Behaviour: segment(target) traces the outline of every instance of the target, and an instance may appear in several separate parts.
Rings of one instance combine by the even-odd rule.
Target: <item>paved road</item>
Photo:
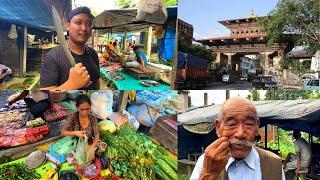
[[[217,81],[219,82],[209,83],[207,87],[206,87],[202,89],[209,90],[213,90],[211,89],[220,90],[226,90],[224,89],[233,90],[243,90],[252,89],[252,87],[251,83],[250,83],[246,81],[238,81],[231,83],[227,83],[229,84],[224,83]]]

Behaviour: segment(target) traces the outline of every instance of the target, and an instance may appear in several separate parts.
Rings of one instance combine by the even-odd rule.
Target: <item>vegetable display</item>
[[[13,180],[29,180],[40,179],[41,177],[40,175],[35,172],[35,170],[28,170],[23,163],[16,163],[14,164],[10,164],[0,167],[0,179]]]
[[[100,139],[108,144],[108,148],[107,155],[110,160],[110,168],[113,173],[120,177],[124,177],[126,179],[145,179],[143,180],[154,179],[177,179],[177,174],[178,166],[177,161],[170,157],[168,153],[165,150],[165,149],[159,146],[149,137],[143,133],[135,132],[130,125],[125,125],[120,128],[118,132],[112,134],[107,131],[101,132]]]

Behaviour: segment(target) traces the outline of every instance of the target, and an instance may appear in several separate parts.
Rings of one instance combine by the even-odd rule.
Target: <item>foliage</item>
[[[142,179],[155,179],[155,175],[158,175],[157,171],[152,170],[153,165],[157,165],[170,177],[176,176],[177,166],[177,162],[173,159],[170,158],[163,148],[154,143],[150,138],[142,133],[138,133],[133,130],[129,125],[125,125],[120,128],[118,132],[114,134],[110,134],[109,131],[105,131],[101,132],[100,139],[108,144],[107,156],[111,161],[112,169],[117,175],[125,177],[127,179],[137,179],[137,174]]]
[[[259,101],[260,99],[260,94],[258,90],[250,90],[253,101]]]
[[[315,51],[320,49],[320,31],[319,33],[320,25],[320,9],[319,0],[280,0],[275,9],[269,13],[267,17],[262,19],[261,22],[267,35],[268,41],[270,45],[276,42],[285,42],[292,41],[297,46],[303,46],[307,47],[307,50],[314,53]]]
[[[133,0],[119,0],[119,6],[123,8],[136,7],[139,5],[135,4]],[[177,0],[166,0],[165,3],[166,1],[166,6],[177,6]]]
[[[28,180],[39,179],[40,177],[40,175],[35,172],[37,171],[27,169],[25,165],[22,163],[13,163],[15,164],[10,164],[4,165],[0,167],[0,179],[5,179],[10,180],[21,179]]]
[[[177,0],[166,0],[166,5],[169,6],[177,6],[178,4]]]
[[[187,42],[185,33],[183,32],[179,32],[178,39],[178,51],[183,52],[189,53],[194,55],[197,56],[207,59],[211,60],[211,61],[215,59],[216,58],[216,54],[215,54],[209,50],[206,50],[206,48],[200,45],[191,44],[191,45],[185,43]]]
[[[135,3],[134,5],[132,0],[119,0],[119,6],[123,8],[126,7],[136,7],[136,5]]]
[[[282,158],[285,158],[291,151],[291,153],[295,153],[295,149],[294,144],[292,138],[292,131],[286,131],[280,128],[278,130],[278,135],[276,137],[276,142],[274,142],[268,143],[268,147],[270,147],[272,149],[278,149],[278,145],[277,143],[279,137],[279,149],[281,153]]]
[[[288,69],[292,70],[293,73],[302,75],[303,74],[304,74],[310,71],[311,61],[306,61],[300,64],[301,63],[297,60],[290,61],[292,60],[288,61],[284,61],[283,68],[284,69]]]
[[[266,100],[290,100],[305,99],[309,99],[312,97],[313,93],[313,91],[303,90],[297,90],[294,89],[290,90],[278,90],[274,91],[270,90],[267,91],[265,96],[266,98]]]
[[[309,97],[312,99],[320,99],[320,91],[316,91]]]
[[[278,145],[277,143],[279,137],[279,149],[281,153],[282,158],[284,158],[290,153],[297,154],[295,153],[294,140],[292,136],[293,132],[294,131],[289,131],[278,128],[278,134],[276,137],[276,142],[272,142],[268,143],[268,147],[269,147],[272,149],[278,149]],[[308,133],[302,132],[301,131],[301,136],[306,140],[308,140]]]

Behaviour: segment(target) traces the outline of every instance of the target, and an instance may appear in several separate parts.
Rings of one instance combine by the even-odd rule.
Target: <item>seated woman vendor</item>
[[[82,94],[77,97],[76,101],[76,105],[77,111],[69,116],[68,116],[66,125],[65,126],[61,132],[62,136],[76,136],[80,138],[84,138],[86,134],[88,138],[89,149],[90,148],[91,148],[95,149],[97,146],[99,138],[99,133],[97,125],[97,120],[91,113],[91,103],[90,98],[86,95]]]
[[[143,46],[139,45],[135,45],[133,48],[133,50],[136,56],[136,60],[131,62],[126,62],[126,67],[141,68],[139,69],[143,72],[147,72],[146,66],[147,64],[147,58],[143,50]]]
[[[103,52],[102,56],[105,61],[117,62],[120,62],[120,56],[115,52],[115,48],[112,42],[109,43],[111,44],[108,44],[106,49],[104,53]]]

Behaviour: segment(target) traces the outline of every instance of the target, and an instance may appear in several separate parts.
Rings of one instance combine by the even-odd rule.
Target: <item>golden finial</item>
[[[246,17],[249,18],[255,18],[256,16],[254,13],[253,8],[250,12],[250,14]]]

